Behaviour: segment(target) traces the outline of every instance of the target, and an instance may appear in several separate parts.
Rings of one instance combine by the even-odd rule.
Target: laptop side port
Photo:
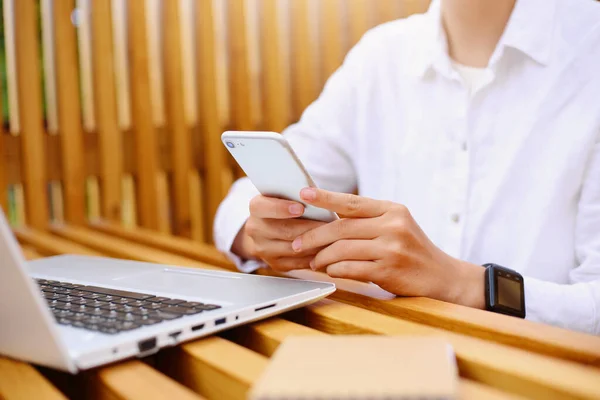
[[[169,336],[175,340],[177,340],[177,338],[181,335],[182,331],[180,330],[178,331],[176,331],[169,334]]]
[[[276,304],[271,304],[269,305],[263,306],[255,309],[255,312],[257,312],[267,309],[272,308],[276,306]]]
[[[196,331],[200,330],[204,328],[205,324],[199,324],[191,327],[191,331]]]
[[[157,341],[155,337],[153,338],[148,339],[138,342],[138,348],[140,353],[144,353],[152,350],[156,347],[157,343]]]
[[[226,323],[227,318],[225,317],[223,318],[222,318],[215,320],[215,326],[216,326]]]

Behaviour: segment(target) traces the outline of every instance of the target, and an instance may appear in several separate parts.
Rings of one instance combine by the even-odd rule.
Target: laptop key
[[[170,298],[164,297],[153,297],[146,300],[153,303],[161,303],[165,301],[171,300]]]
[[[220,307],[222,306],[211,304],[205,304],[201,306],[198,306],[197,308],[205,311],[209,311],[222,308]]]
[[[143,318],[136,321],[137,322],[142,325],[144,326],[153,325],[162,322],[162,320],[161,319],[153,318]]]
[[[155,296],[141,293],[132,292],[121,290],[111,289],[93,286],[85,286],[81,288],[81,290],[108,295],[120,297],[124,297],[131,298],[138,300],[143,300],[148,299]]]
[[[186,302],[184,303],[178,304],[179,307],[196,308],[200,308],[200,307],[205,305],[204,303],[198,302]]]
[[[99,325],[99,331],[106,334],[116,334],[120,332],[116,327],[109,326],[103,325]]]
[[[185,303],[186,302],[185,300],[175,299],[170,299],[162,302],[163,304],[172,305],[176,305],[181,303]]]
[[[165,320],[171,320],[179,318],[183,316],[183,314],[179,314],[169,313],[162,310],[157,310],[148,315],[152,318],[153,318]]]
[[[69,317],[70,320],[74,322],[77,321],[83,321],[87,319],[88,317],[89,316],[83,313],[74,313],[73,315]]]
[[[154,310],[139,307],[137,308],[133,308],[130,312],[133,314],[142,316],[151,314],[153,311]]]
[[[153,310],[170,307],[167,305],[165,305],[161,303],[152,303],[142,306],[146,309]]]
[[[113,326],[121,331],[126,331],[138,328],[142,325],[139,324],[131,321],[124,321],[120,322],[116,322],[118,323]]]
[[[161,309],[161,311],[169,313],[185,315],[192,315],[197,314],[202,312],[203,310],[199,309],[182,307],[176,306],[172,306]]]
[[[85,292],[80,296],[83,298],[95,300],[97,300],[106,295],[95,293],[89,292]]]
[[[145,306],[154,304],[156,303],[152,303],[146,300],[134,300],[126,304],[132,307],[145,307]]]

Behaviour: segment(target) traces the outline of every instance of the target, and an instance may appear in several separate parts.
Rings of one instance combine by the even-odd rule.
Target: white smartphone
[[[327,222],[339,219],[336,214],[328,210],[305,204],[300,198],[300,190],[306,187],[317,187],[285,138],[280,134],[273,132],[226,131],[222,134],[221,138],[226,148],[262,195],[296,201],[302,203],[305,207],[303,218]]]

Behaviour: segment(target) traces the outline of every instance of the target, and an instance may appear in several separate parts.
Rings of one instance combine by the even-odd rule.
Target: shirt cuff
[[[600,334],[600,327],[597,307],[594,293],[594,286],[600,290],[600,281],[573,284],[569,285],[544,281],[533,278],[525,277],[524,279],[526,310],[526,319],[593,334]]]

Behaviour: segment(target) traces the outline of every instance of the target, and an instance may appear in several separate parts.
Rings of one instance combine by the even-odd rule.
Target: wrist
[[[479,309],[485,309],[485,269],[481,266],[460,260],[456,260],[456,273],[454,279],[449,280],[454,282],[453,298],[451,302],[461,305]]]
[[[251,240],[249,236],[245,232],[245,223],[237,234],[231,247],[231,252],[245,260],[253,259],[254,258],[251,254],[250,248]]]

